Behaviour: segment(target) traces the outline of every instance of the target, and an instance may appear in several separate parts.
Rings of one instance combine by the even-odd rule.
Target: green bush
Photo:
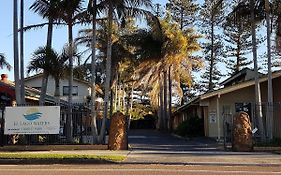
[[[176,129],[175,133],[178,135],[185,137],[193,137],[204,136],[204,121],[198,117],[189,117],[188,119],[180,124],[179,125]]]

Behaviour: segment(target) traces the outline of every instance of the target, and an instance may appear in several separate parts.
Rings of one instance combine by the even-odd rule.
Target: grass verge
[[[115,161],[123,161],[125,158],[125,156],[119,155],[93,155],[67,154],[57,154],[53,153],[47,154],[37,153],[39,154],[31,153],[0,153],[0,159],[46,159],[65,160],[70,159],[93,160]]]

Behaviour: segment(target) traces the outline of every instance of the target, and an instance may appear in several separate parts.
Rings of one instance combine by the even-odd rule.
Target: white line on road
[[[281,174],[281,171],[277,172],[260,171],[236,170],[238,171],[230,170],[231,171],[223,170],[182,170],[162,169],[45,169],[39,168],[41,169],[0,169],[1,172],[156,172],[175,173],[182,173],[180,172],[189,173],[197,173],[216,174],[226,174],[230,173],[239,174]]]

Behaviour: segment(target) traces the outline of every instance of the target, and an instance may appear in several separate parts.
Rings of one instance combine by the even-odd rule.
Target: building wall
[[[86,98],[89,94],[90,96],[90,88],[87,84],[79,82],[74,80],[73,82],[73,86],[77,86],[78,88],[78,96],[73,96],[73,102],[76,103],[82,103],[86,102]],[[41,77],[37,77],[39,78],[36,78],[28,80],[25,81],[25,85],[31,87],[41,87],[42,83],[42,81]],[[51,75],[48,80],[47,93],[51,95],[54,95],[55,89],[55,82],[53,77],[52,79]],[[64,80],[60,80],[60,91],[61,99],[68,101],[68,96],[63,96],[63,86],[68,86],[68,80],[66,79],[62,79]]]
[[[206,136],[211,137],[218,137],[223,138],[223,128],[224,110],[228,108],[230,109],[226,112],[232,115],[236,114],[235,113],[235,103],[241,103],[243,102],[248,103],[255,104],[255,90],[254,85],[252,86],[241,89],[225,94],[218,96],[212,97],[201,101],[200,103],[204,104],[208,104],[208,110],[207,118],[205,121],[205,127],[209,131],[205,132]],[[274,115],[273,124],[274,122],[273,136],[281,138],[281,131],[280,127],[278,123],[281,123],[281,105],[279,104],[281,101],[281,93],[280,89],[281,85],[281,77],[273,79],[273,87]],[[265,108],[267,100],[267,81],[260,84],[261,90],[261,96],[262,102]],[[216,115],[215,121],[211,122],[212,113]],[[219,107],[217,110],[217,98],[219,103]],[[264,109],[263,113],[264,117],[266,115],[266,111]]]
[[[206,121],[208,122],[208,137],[218,137],[222,138],[223,136],[223,124],[224,114],[227,113],[234,115],[235,111],[235,103],[248,102],[253,103],[254,97],[254,87],[252,86],[250,87],[249,87],[234,91],[233,92],[217,96],[204,100],[202,100],[202,103],[207,103],[209,104],[208,108],[208,112]],[[217,107],[217,103],[218,101],[218,105]],[[226,112],[226,108],[228,109]]]

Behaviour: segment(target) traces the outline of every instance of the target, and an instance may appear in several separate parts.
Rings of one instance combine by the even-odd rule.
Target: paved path
[[[178,138],[169,134],[159,133],[161,132],[150,130],[134,130],[129,132],[129,141],[132,150],[129,154],[126,163],[138,163],[145,164],[149,163],[156,164],[158,163],[163,164],[170,164],[179,165],[183,164],[190,165],[233,165],[240,166],[238,165],[257,166],[281,166],[281,156],[279,155],[263,152],[228,152],[221,150],[219,146],[213,141],[209,139],[205,138],[199,138],[191,140],[186,140]]]

